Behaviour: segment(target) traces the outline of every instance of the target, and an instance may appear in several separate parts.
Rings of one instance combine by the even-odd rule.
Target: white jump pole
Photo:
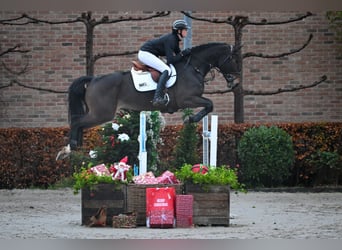
[[[211,118],[211,129],[209,132],[208,125],[208,116],[203,117],[203,134],[202,132],[203,140],[203,165],[216,167],[217,161],[217,150],[218,120],[218,116],[216,115],[212,115]],[[210,142],[210,153],[209,150],[209,140]]]
[[[211,124],[210,143],[210,166],[215,166],[216,168],[217,158],[217,145],[218,127],[218,116],[216,115],[212,115],[211,118]]]
[[[146,114],[143,110],[141,113],[140,111],[140,133],[138,138],[139,144],[139,156],[138,154],[139,162],[139,174],[143,174],[147,172],[147,160],[146,141],[147,140],[146,133]]]
[[[208,131],[208,116],[205,116],[202,121],[203,125],[202,135],[203,139],[203,159],[203,165],[208,166],[209,164],[209,143],[210,131]]]

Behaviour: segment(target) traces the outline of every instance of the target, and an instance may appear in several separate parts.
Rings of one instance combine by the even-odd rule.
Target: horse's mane
[[[192,47],[191,50],[192,52],[196,53],[196,52],[204,50],[209,48],[212,47],[222,45],[220,46],[227,45],[226,43],[220,42],[210,42],[212,43],[203,44],[196,46]]]

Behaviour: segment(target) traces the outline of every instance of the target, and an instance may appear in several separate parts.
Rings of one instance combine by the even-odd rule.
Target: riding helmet
[[[186,22],[185,21],[180,19],[181,20],[177,20],[173,22],[172,29],[175,30],[189,29],[189,28]]]

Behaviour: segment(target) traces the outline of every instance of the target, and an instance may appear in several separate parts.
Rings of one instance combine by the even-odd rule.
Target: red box
[[[175,189],[172,187],[165,187],[161,188],[146,188],[146,227],[163,228],[169,228],[175,226],[174,208],[175,200]]]
[[[193,195],[176,195],[176,226],[178,227],[185,228],[192,227],[193,225]]]

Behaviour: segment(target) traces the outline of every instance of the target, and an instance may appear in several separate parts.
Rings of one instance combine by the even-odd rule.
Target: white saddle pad
[[[153,80],[150,73],[145,71],[136,71],[132,66],[131,73],[133,79],[134,85],[137,90],[138,91],[142,92],[155,90],[157,86],[157,83],[153,81]],[[167,82],[166,85],[167,89],[168,88],[174,85],[176,81],[176,70],[173,65],[170,65],[171,71],[171,76]]]

